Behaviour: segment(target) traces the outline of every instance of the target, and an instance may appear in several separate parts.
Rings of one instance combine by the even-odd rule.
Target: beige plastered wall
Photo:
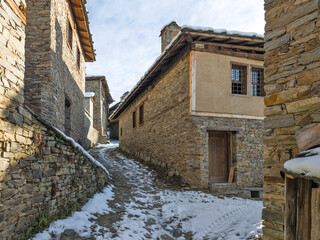
[[[264,106],[263,97],[250,96],[251,94],[251,67],[263,67],[263,61],[253,60],[249,59],[203,52],[198,52],[192,51],[192,75],[191,82],[192,90],[191,109],[193,115],[205,115],[239,117],[263,118],[264,114]],[[247,66],[247,95],[235,95],[231,94],[231,67],[232,63]]]

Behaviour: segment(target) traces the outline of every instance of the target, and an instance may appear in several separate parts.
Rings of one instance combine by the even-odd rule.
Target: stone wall
[[[319,50],[320,42],[319,37],[320,27],[319,0],[289,0],[277,1],[265,0],[266,19],[265,50],[265,90],[267,95],[265,99],[265,113],[267,117],[265,121],[266,135],[264,139],[265,148],[264,191],[264,205],[263,216],[264,222],[263,239],[284,239],[284,183],[279,173],[284,162],[294,157],[298,150],[295,135],[296,131],[309,124],[319,122],[320,108],[319,86],[320,82],[320,54]]]
[[[263,139],[264,125],[262,120],[248,119],[213,117],[204,117],[194,116],[193,119],[198,128],[198,134],[194,136],[197,143],[194,147],[194,151],[199,151],[201,172],[201,179],[203,186],[208,185],[209,164],[208,160],[209,156],[208,147],[208,129],[237,129],[232,134],[232,158],[232,166],[236,168],[233,186],[228,186],[231,188],[261,188],[263,185],[263,162],[264,158],[263,153]],[[222,191],[226,191],[225,187]]]
[[[120,143],[120,147],[124,150],[134,154],[146,161],[151,161],[167,169],[169,175],[177,174],[194,187],[207,187],[209,175],[208,168],[209,164],[208,159],[208,133],[206,129],[211,127],[226,128],[226,127],[239,128],[239,131],[233,135],[233,159],[236,170],[235,184],[232,186],[236,188],[249,187],[262,187],[263,175],[262,176],[263,155],[262,144],[263,124],[262,120],[196,116],[191,116],[190,111],[190,56],[187,54],[177,63],[172,66],[158,78],[157,82],[137,98],[119,117]],[[144,104],[144,122],[141,126],[139,123],[139,107]],[[134,111],[136,111],[136,128],[133,128],[132,121]]]
[[[21,20],[8,5],[6,1],[0,0],[0,122],[0,239],[24,239],[42,229],[55,219],[64,217],[84,204],[88,198],[107,184],[108,179],[106,173],[83,154],[53,128],[35,115],[24,106],[24,85],[25,61],[24,57],[25,35],[25,26]],[[39,22],[41,28],[46,26]]]
[[[67,27],[68,19],[73,27],[76,26],[67,2],[62,0],[27,0],[27,7],[26,52],[26,64],[25,95],[27,105],[44,119],[69,135],[77,141],[83,143],[85,135],[80,127],[85,121],[84,105],[85,71],[85,62],[83,54],[80,54],[80,69],[77,65],[77,49],[81,51],[81,47],[75,27],[73,30],[73,41],[71,47],[67,42]],[[70,111],[66,110],[66,98],[70,103]]]
[[[84,131],[87,133],[85,142],[84,143],[84,147],[87,149],[91,148],[98,144],[99,136],[99,132],[93,126],[93,111],[94,97],[85,97],[85,112],[86,116],[84,124]]]

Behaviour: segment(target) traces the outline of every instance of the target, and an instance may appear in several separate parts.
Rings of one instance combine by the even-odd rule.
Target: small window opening
[[[70,47],[72,50],[73,36],[73,32],[71,24],[69,20],[68,19],[68,23],[67,36],[67,40]]]
[[[136,111],[134,111],[132,117],[132,123],[134,129],[136,126]]]
[[[139,108],[139,123],[141,126],[144,122],[144,105],[141,105]]]
[[[265,96],[264,87],[264,70],[260,68],[252,68],[251,75],[251,95],[254,96]]]
[[[247,93],[247,72],[247,68],[246,66],[236,65],[233,64],[232,67],[231,79],[232,85],[232,94],[246,95]]]

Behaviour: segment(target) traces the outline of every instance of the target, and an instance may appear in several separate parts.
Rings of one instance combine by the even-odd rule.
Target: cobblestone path
[[[89,152],[107,168],[112,179],[112,196],[106,201],[95,201],[95,205],[105,205],[103,212],[95,213],[93,217],[88,219],[90,223],[83,227],[73,227],[78,222],[65,224],[59,223],[46,230],[50,237],[40,236],[35,239],[58,239],[62,240],[87,239],[158,239],[162,240],[179,239],[224,239],[228,240],[235,239],[255,239],[255,234],[261,234],[261,217],[262,203],[258,201],[246,200],[238,198],[220,198],[200,192],[182,190],[178,188],[174,189],[168,184],[158,179],[155,173],[138,162],[126,158],[113,148],[97,148]]]

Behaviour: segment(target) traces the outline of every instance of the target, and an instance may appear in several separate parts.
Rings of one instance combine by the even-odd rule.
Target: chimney
[[[161,52],[163,52],[165,48],[169,45],[172,40],[179,32],[181,28],[175,21],[172,21],[172,22],[168,24],[163,27],[160,34],[161,38]]]

